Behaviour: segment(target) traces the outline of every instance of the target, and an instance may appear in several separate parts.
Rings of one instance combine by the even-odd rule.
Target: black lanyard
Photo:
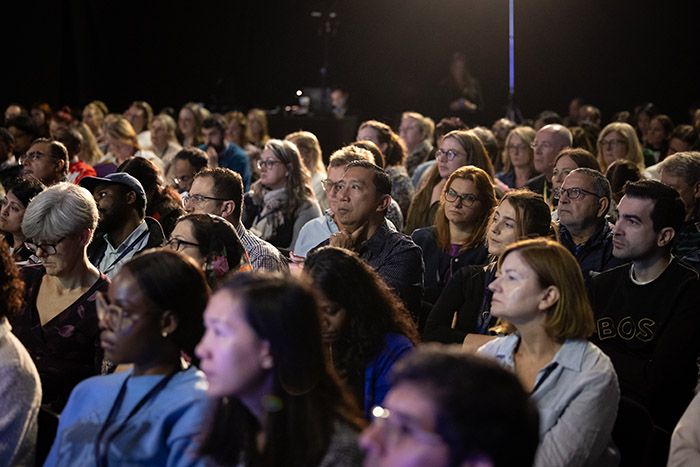
[[[128,414],[126,418],[103,440],[106,432],[112,424],[122,403],[126,393],[127,385],[130,375],[125,379],[120,388],[119,392],[115,401],[111,408],[107,418],[99,432],[94,446],[95,458],[99,467],[108,466],[108,461],[109,445],[112,439],[116,437],[125,427],[129,420],[151,399],[156,397],[159,392],[161,392],[180,369],[179,366],[169,374],[165,376],[145,394]],[[105,444],[104,452],[102,452],[102,444]]]

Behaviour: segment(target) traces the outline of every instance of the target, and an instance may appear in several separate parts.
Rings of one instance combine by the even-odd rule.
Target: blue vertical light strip
[[[511,98],[514,94],[515,81],[514,74],[514,0],[509,0],[509,90]]]

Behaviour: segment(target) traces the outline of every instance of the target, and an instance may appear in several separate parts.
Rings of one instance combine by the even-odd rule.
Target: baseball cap
[[[136,178],[124,172],[116,172],[102,177],[94,177],[88,176],[80,180],[79,185],[87,189],[91,192],[93,192],[97,186],[105,184],[119,184],[127,187],[132,190],[146,202],[146,195],[142,185]]]

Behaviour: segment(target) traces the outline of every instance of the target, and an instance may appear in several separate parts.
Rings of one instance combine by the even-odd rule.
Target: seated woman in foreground
[[[359,411],[327,362],[322,346],[318,307],[313,291],[296,280],[261,274],[241,273],[235,275],[213,295],[205,312],[206,333],[197,347],[197,355],[201,360],[209,385],[208,392],[217,402],[199,452],[221,465],[253,466],[305,466],[340,467],[361,465],[361,456],[357,443],[357,433],[363,422]]]
[[[499,275],[488,287],[493,293],[491,313],[500,319],[498,328],[510,335],[492,340],[479,349],[480,354],[493,357],[505,367],[514,371],[537,405],[540,413],[540,442],[534,466],[598,466],[617,465],[618,458],[611,436],[619,401],[619,388],[616,374],[610,360],[601,350],[585,339],[594,331],[594,322],[579,266],[574,257],[561,245],[551,240],[533,239],[518,242],[508,247],[499,259],[498,267]]]
[[[324,344],[328,347],[331,361],[338,372],[345,380],[363,409],[366,417],[370,417],[372,407],[381,404],[389,388],[389,374],[395,362],[411,351],[418,340],[417,331],[408,311],[373,269],[352,252],[334,247],[324,247],[312,252],[305,264],[305,269],[322,295],[321,310],[321,321]]]
[[[123,266],[112,282],[108,296],[98,295],[98,313],[102,332],[100,340],[107,359],[118,364],[132,364],[133,368],[127,371],[88,379],[75,388],[60,418],[58,431],[45,466],[99,465],[147,465],[180,466],[196,465],[194,439],[201,433],[207,399],[204,374],[184,361],[182,356],[192,356],[196,344],[203,333],[202,315],[209,293],[203,274],[195,262],[181,254],[165,250],[151,250],[135,257]]]

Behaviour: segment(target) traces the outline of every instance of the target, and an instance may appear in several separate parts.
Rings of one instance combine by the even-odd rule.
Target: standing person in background
[[[476,77],[470,72],[466,55],[462,52],[454,52],[452,56],[447,75],[441,82],[440,86],[447,97],[446,106],[440,110],[439,114],[444,116],[447,112],[451,116],[455,116],[460,118],[466,122],[472,122],[477,119],[483,109],[483,98],[480,84]]]

